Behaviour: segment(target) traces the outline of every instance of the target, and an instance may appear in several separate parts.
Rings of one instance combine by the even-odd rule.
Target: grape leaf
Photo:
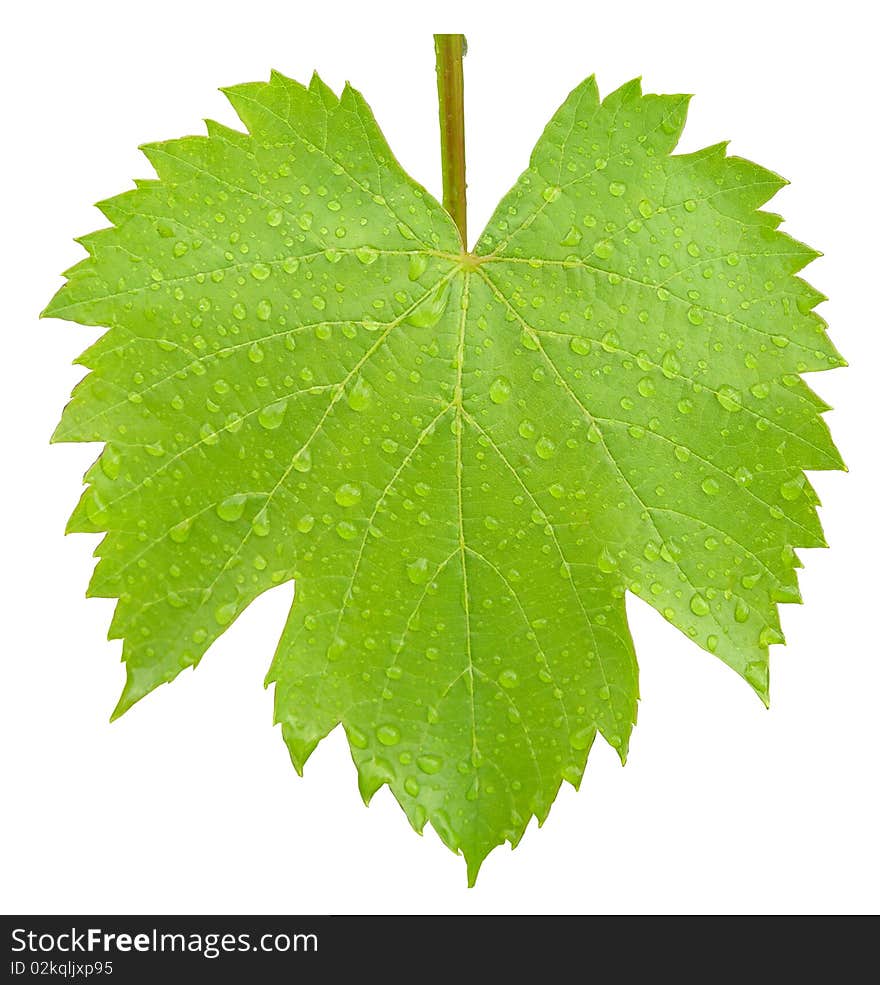
[[[344,725],[365,801],[387,783],[417,831],[430,822],[447,846],[466,855],[470,882],[494,845],[519,840],[533,815],[543,822],[563,779],[577,786],[597,732],[625,759],[638,699],[637,666],[623,601],[634,592],[768,698],[768,645],[782,641],[776,603],[799,601],[794,547],[825,545],[805,470],[843,468],[820,414],[827,408],[799,375],[843,364],[813,309],[823,297],[795,275],[818,254],[776,229],[781,218],[758,209],[785,181],[717,146],[681,156],[672,153],[685,120],[688,97],[644,95],[635,80],[600,101],[592,77],[574,90],[541,135],[528,168],[500,204],[472,253],[464,250],[452,218],[396,162],[363,98],[348,86],[338,99],[315,75],[308,88],[274,73],[269,81],[225,90],[247,133],[208,121],[206,134],[144,146],[158,177],[99,205],[113,226],[80,239],[87,252],[43,314],[109,329],[79,360],[89,371],[66,408],[53,440],[104,442],[68,530],[104,533],[89,595],[118,598],[109,636],[122,639],[127,679],[115,716],[191,665],[259,593],[294,578],[296,596],[267,679],[275,685],[275,714],[297,771],[333,727]]]

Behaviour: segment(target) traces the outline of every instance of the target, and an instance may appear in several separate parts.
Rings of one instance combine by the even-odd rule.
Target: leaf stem
[[[467,48],[464,34],[434,34],[440,123],[442,176],[443,184],[443,204],[453,219],[460,233],[463,251],[467,249],[464,107],[464,92],[462,60]]]

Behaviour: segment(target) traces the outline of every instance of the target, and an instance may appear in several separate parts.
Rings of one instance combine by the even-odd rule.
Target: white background
[[[17,3],[4,12],[7,46],[2,67],[3,431],[2,579],[2,909],[7,912],[577,912],[876,912],[878,908],[878,521],[880,388],[875,26],[865,22],[867,4],[691,3],[515,4],[417,4],[316,2],[192,3],[153,0],[149,3]],[[199,668],[153,694],[112,727],[107,721],[123,679],[118,643],[104,640],[113,603],[83,598],[97,538],[61,535],[96,447],[47,444],[63,403],[82,372],[69,364],[96,333],[36,315],[61,283],[59,273],[83,255],[71,238],[106,224],[91,204],[152,173],[137,144],[199,131],[205,115],[237,125],[217,86],[265,78],[273,66],[305,82],[314,67],[337,90],[348,77],[365,93],[402,165],[436,194],[440,186],[432,30],[464,30],[470,43],[466,72],[471,237],[527,162],[531,146],[569,89],[595,70],[603,94],[639,73],[647,91],[696,93],[682,150],[733,137],[731,150],[765,164],[792,180],[770,206],[786,216],[785,230],[826,252],[807,275],[830,299],[821,309],[851,367],[810,380],[836,409],[828,418],[851,473],[813,474],[831,550],[802,551],[804,606],[782,608],[788,646],[772,650],[772,708],[768,713],[736,676],[632,598],[629,607],[642,670],[642,706],[627,768],[597,742],[580,794],[566,786],[542,831],[532,825],[515,854],[500,848],[486,860],[476,890],[466,890],[464,866],[429,831],[419,840],[385,788],[365,810],[341,732],[322,742],[299,780],[291,768],[262,681],[290,601],[291,585],[265,595],[216,643]]]

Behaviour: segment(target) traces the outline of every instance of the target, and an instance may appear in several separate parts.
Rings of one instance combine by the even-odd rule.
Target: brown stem
[[[466,41],[462,34],[434,34],[440,122],[443,193],[443,204],[453,219],[460,233],[463,250],[467,250],[467,237],[463,74],[462,59],[466,51]]]

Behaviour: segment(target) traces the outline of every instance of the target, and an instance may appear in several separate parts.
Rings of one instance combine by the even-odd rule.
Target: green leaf
[[[275,73],[269,82],[226,90],[248,133],[208,122],[208,134],[144,146],[158,177],[99,205],[113,225],[80,240],[90,255],[73,269],[44,314],[109,329],[79,360],[90,369],[64,412],[54,440],[104,442],[68,529],[105,533],[89,594],[119,599],[109,636],[122,639],[127,678],[115,715],[191,665],[259,593],[295,578],[295,600],[271,667],[277,718],[297,771],[324,735],[343,724],[366,801],[386,782],[418,831],[429,821],[449,847],[465,853],[471,883],[488,851],[506,839],[516,845],[533,815],[543,822],[563,779],[577,786],[597,732],[625,759],[638,696],[637,667],[624,605],[627,590],[638,595],[768,698],[768,645],[782,641],[776,603],[799,601],[794,547],[825,544],[805,470],[843,468],[820,415],[826,407],[799,375],[842,364],[813,308],[823,297],[795,275],[818,254],[778,230],[779,217],[757,210],[785,181],[719,146],[673,156],[688,104],[685,96],[643,96],[635,81],[600,101],[592,78],[577,87],[547,126],[523,175],[503,200],[472,253],[464,253],[452,219],[397,164],[362,97],[348,86],[338,99],[316,76],[307,88]]]

